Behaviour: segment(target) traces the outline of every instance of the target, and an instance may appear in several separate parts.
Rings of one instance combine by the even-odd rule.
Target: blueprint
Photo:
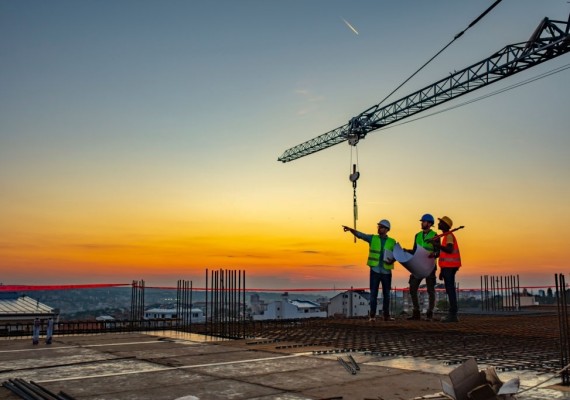
[[[424,278],[430,275],[434,268],[435,262],[434,258],[429,257],[431,253],[426,250],[421,246],[417,246],[415,253],[411,254],[405,251],[398,242],[394,247],[393,254],[394,258],[408,270],[413,275],[417,278],[420,279]]]

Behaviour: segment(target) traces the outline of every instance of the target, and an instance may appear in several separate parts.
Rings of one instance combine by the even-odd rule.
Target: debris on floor
[[[450,383],[445,380],[441,381],[443,392],[455,400],[516,400],[515,394],[519,391],[520,379],[517,377],[503,383],[498,376],[494,367],[488,367],[484,370],[479,370],[475,358],[470,358],[448,374]]]

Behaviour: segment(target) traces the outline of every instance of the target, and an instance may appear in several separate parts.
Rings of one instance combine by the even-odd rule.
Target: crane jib
[[[285,151],[277,160],[285,163],[319,151],[356,137],[357,141],[365,137],[369,133],[382,127],[389,125],[483,87],[564,54],[570,52],[570,21],[555,21],[545,18],[536,29],[528,41],[507,46],[485,59],[436,82],[405,97],[383,107],[373,106],[357,116],[344,125]]]

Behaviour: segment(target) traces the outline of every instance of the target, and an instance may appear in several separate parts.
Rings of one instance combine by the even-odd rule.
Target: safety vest
[[[385,241],[384,249],[382,249],[381,242],[379,235],[373,235],[369,247],[369,253],[367,265],[371,267],[377,267],[380,263],[380,256],[383,250],[393,250],[395,246],[396,242],[394,238],[387,237]],[[394,268],[394,265],[383,262],[383,267],[389,270]]]
[[[425,239],[422,231],[418,232],[416,235],[415,241],[417,245],[422,247],[428,251],[433,253],[434,249],[433,243],[429,242],[429,239],[431,239],[436,236],[436,232],[432,230],[431,230],[425,235]]]
[[[461,267],[461,263],[460,252],[458,246],[457,241],[453,233],[449,233],[443,236],[442,244],[442,248],[446,246],[447,242],[447,237],[452,235],[453,239],[453,249],[451,253],[446,253],[443,249],[440,251],[439,264],[440,268],[457,268]]]

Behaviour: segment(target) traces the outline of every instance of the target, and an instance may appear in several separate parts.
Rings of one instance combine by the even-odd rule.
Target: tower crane
[[[508,45],[487,58],[452,74],[403,98],[385,106],[374,105],[351,119],[346,124],[291,148],[285,151],[277,160],[286,163],[346,141],[353,147],[369,133],[456,98],[562,55],[570,51],[570,16],[568,21],[557,21],[544,18],[531,36],[528,41]],[[356,172],[350,176],[354,187],[357,177]]]

